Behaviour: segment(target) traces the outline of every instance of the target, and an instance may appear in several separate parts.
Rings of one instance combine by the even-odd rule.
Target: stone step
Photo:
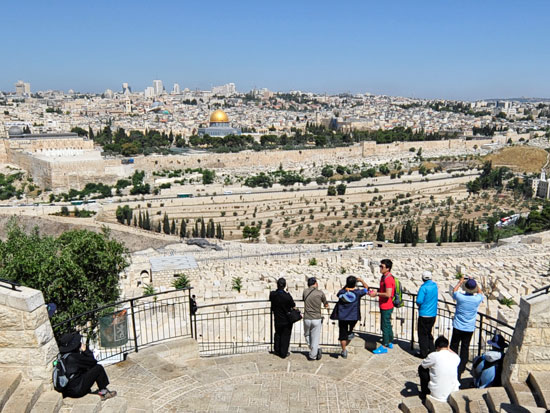
[[[428,410],[424,405],[421,399],[417,396],[413,397],[404,398],[401,403],[399,407],[402,412],[406,413],[426,413]]]
[[[13,393],[3,408],[2,412],[15,413],[30,413],[41,394],[43,389],[43,386],[41,382],[22,382]]]
[[[32,410],[33,413],[57,413],[61,408],[63,403],[63,399],[62,394],[58,392],[53,390],[49,390],[41,394],[37,401]]]
[[[500,406],[503,404],[510,404],[510,400],[505,388],[503,387],[495,387],[487,389],[487,404],[491,413],[495,413],[500,411]]]
[[[21,373],[3,373],[0,377],[0,410],[1,412],[10,397],[18,386],[21,381]]]
[[[453,413],[453,411],[451,407],[448,403],[435,400],[435,399],[428,395],[426,399],[426,406],[429,412],[432,413]]]
[[[536,397],[542,406],[548,410],[550,410],[550,372],[545,372],[541,371],[539,372],[531,372],[528,378],[528,381],[536,395]]]
[[[456,413],[488,413],[489,409],[485,400],[487,389],[479,389],[475,388],[473,389],[460,390],[452,393],[449,397],[449,403]]]
[[[116,397],[107,400],[101,403],[101,408],[100,413],[127,413],[128,404],[127,400],[123,397],[117,395]]]
[[[496,412],[501,413],[547,413],[546,409],[538,407],[526,407],[518,405],[506,403],[502,403],[498,411]]]
[[[536,401],[530,388],[524,383],[511,382],[507,389],[510,395],[510,398],[513,404],[522,406],[523,407],[537,407]]]
[[[72,399],[64,399],[64,405],[65,401],[71,405],[72,405],[72,412],[77,413],[96,413],[100,412],[103,403],[98,395],[94,394],[88,394],[82,398]]]

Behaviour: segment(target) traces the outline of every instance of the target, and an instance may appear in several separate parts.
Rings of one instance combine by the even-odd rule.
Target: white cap
[[[432,279],[432,272],[430,271],[424,271],[422,275],[422,280],[424,281]]]

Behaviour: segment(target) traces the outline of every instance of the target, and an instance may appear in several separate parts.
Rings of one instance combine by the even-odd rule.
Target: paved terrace
[[[145,411],[164,412],[360,412],[399,412],[398,406],[404,397],[418,394],[417,386],[419,382],[416,371],[420,360],[408,353],[409,344],[396,345],[387,355],[374,355],[366,348],[365,335],[352,340],[348,359],[337,358],[338,350],[326,348],[321,361],[308,361],[304,352],[295,351],[285,360],[266,353],[251,353],[239,355],[205,358],[195,358],[184,360],[180,357],[162,357],[162,344],[129,356],[127,360],[106,368],[112,383],[110,387],[128,402],[128,412],[136,413]],[[63,413],[79,413],[85,410],[85,403],[97,404],[97,396],[90,395],[81,400],[64,400]],[[119,397],[105,403],[102,411]],[[187,346],[192,340],[186,339]]]

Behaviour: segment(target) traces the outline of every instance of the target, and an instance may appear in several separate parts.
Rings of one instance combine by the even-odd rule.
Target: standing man
[[[382,275],[380,281],[380,287],[378,292],[373,290],[368,294],[372,297],[379,296],[379,304],[381,316],[382,341],[382,345],[373,351],[374,354],[384,354],[388,352],[388,349],[393,349],[393,341],[394,337],[391,322],[391,317],[394,307],[392,298],[395,290],[395,279],[391,273],[392,265],[392,261],[388,259],[383,259],[380,263],[379,268]]]
[[[438,299],[438,287],[436,283],[432,281],[432,273],[429,271],[424,271],[422,275],[422,279],[424,282],[418,292],[416,302],[419,308],[418,327],[418,335],[420,351],[419,356],[424,360],[428,355],[428,354],[434,351],[434,341],[432,331],[435,321],[437,313]]]
[[[453,329],[450,347],[455,353],[459,354],[461,360],[458,371],[459,380],[465,369],[468,360],[470,341],[476,326],[476,318],[479,305],[483,302],[484,296],[481,289],[473,278],[469,278],[465,283],[465,278],[463,274],[453,291],[453,298],[456,302],[456,306],[455,315],[453,319]],[[462,285],[465,294],[457,292]]]
[[[286,286],[286,279],[281,277],[277,281],[277,289],[270,292],[271,311],[273,314],[275,328],[274,339],[274,353],[283,359],[291,354],[288,352],[293,323],[289,320],[288,315],[289,311],[295,307],[294,301],[291,295],[285,290]]]
[[[329,306],[325,294],[318,289],[318,283],[315,277],[310,277],[307,282],[308,288],[304,290],[303,294],[304,308],[304,331],[305,339],[310,349],[308,356],[308,360],[320,360],[322,356],[322,352],[319,346],[322,327],[321,304],[327,309]]]
[[[435,342],[436,351],[429,354],[422,362],[418,369],[421,385],[420,399],[425,400],[428,393],[435,399],[442,402],[446,402],[450,394],[455,391],[459,390],[459,384],[457,374],[457,368],[460,362],[459,356],[449,348],[449,341],[443,336],[439,336]]]

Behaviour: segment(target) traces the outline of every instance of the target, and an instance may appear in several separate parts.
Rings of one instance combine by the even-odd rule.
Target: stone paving
[[[128,400],[146,399],[155,412],[348,412],[397,412],[399,404],[403,398],[417,394],[417,367],[420,360],[408,353],[409,344],[396,345],[387,355],[374,355],[366,349],[366,344],[362,337],[357,337],[352,342],[348,359],[342,359],[336,349],[326,349],[321,361],[308,361],[304,352],[294,352],[285,361],[267,353],[252,353],[240,355],[195,359],[184,361],[161,358],[149,352],[147,356],[133,355],[125,361],[107,368],[111,383],[110,387]],[[65,408],[64,413],[72,410]]]

